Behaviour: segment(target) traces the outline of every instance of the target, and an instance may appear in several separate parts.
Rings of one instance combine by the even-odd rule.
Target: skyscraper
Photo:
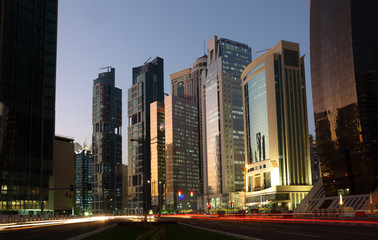
[[[191,74],[191,68],[188,68],[183,70],[176,73],[174,73],[170,75],[171,79],[171,94],[175,96],[179,96],[184,97],[191,98],[193,94],[192,92],[193,90],[192,86],[193,80]]]
[[[165,141],[166,157],[165,161],[166,165],[166,208],[173,212],[182,210],[193,209],[197,209],[197,197],[199,194],[200,172],[198,134],[198,111],[196,103],[188,99],[171,95],[165,98]]]
[[[92,191],[92,169],[93,171],[92,164],[92,152],[87,148],[85,148],[75,151],[75,172],[76,176],[75,180],[76,192],[76,207],[77,211],[76,214],[83,215],[87,214],[92,213],[93,196]]]
[[[157,57],[153,60],[139,67],[133,68],[132,85],[128,92],[128,116],[129,120],[128,129],[128,145],[129,197],[129,211],[133,214],[142,214],[151,208],[151,164],[150,119],[150,104],[155,101],[164,102],[164,83],[163,62],[162,58]]]
[[[115,87],[115,68],[107,67],[105,72],[98,74],[98,78],[94,80],[93,89],[93,126],[92,143],[93,165],[92,175],[93,205],[93,214],[99,214],[118,213],[122,211],[122,138],[121,134],[122,120],[122,93],[121,89]]]
[[[246,187],[247,193],[242,195],[246,196],[247,201],[243,207],[248,205],[255,206],[264,202],[265,207],[286,211],[294,209],[301,201],[311,188],[311,167],[310,160],[305,78],[304,65],[304,57],[300,57],[299,44],[285,41],[280,41],[266,53],[258,58],[248,65],[241,76],[243,83],[244,122],[246,158]]]
[[[336,0],[332,1],[310,0],[310,39],[312,88],[317,147],[326,196],[367,193],[375,188],[378,182],[378,80],[378,2],[371,0],[366,1],[350,0]]]
[[[251,61],[251,49],[248,45],[223,38],[218,39],[216,35],[209,40],[208,47],[208,57],[206,73],[203,78],[204,91],[203,96],[204,107],[203,112],[205,114],[203,127],[205,128],[204,135],[204,190],[205,194],[225,194],[243,190],[244,183],[243,175],[244,157],[244,145],[243,110],[241,80],[241,73]]]
[[[200,188],[199,193],[202,194],[204,193],[204,181],[203,183],[204,175],[204,166],[203,168],[204,160],[204,136],[205,138],[204,131],[204,108],[205,104],[204,97],[203,72],[205,72],[207,65],[207,55],[205,54],[196,60],[193,65],[192,71],[192,75],[193,83],[192,82],[193,90],[193,95],[192,99],[197,103],[198,113],[198,125],[199,147],[200,171]]]
[[[154,212],[159,212],[165,204],[164,203],[164,192],[166,180],[166,175],[165,148],[165,136],[164,132],[165,128],[165,120],[164,103],[162,103],[157,101],[150,104],[150,127],[151,132],[150,136],[151,148],[151,189],[152,205]]]
[[[42,200],[46,211],[52,212],[52,209],[48,209],[49,203],[49,179],[52,175],[53,145],[55,130],[55,108],[57,21],[57,0],[15,1],[1,0],[0,5],[0,116],[0,182],[1,194],[0,213],[33,214],[40,213]]]
[[[172,95],[184,97],[196,103],[198,111],[198,128],[199,142],[200,168],[200,193],[203,194],[203,180],[204,176],[203,165],[203,158],[204,154],[203,147],[203,132],[204,130],[203,125],[204,121],[203,110],[205,103],[203,100],[203,90],[204,92],[202,76],[203,78],[203,71],[206,70],[207,64],[207,56],[206,54],[194,61],[193,68],[189,68],[170,75],[171,77],[171,91]]]

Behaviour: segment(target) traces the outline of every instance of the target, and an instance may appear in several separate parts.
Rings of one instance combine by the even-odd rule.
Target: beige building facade
[[[244,124],[246,157],[245,161],[246,165],[244,169],[246,177],[245,181],[246,193],[240,193],[241,207],[286,211],[293,210],[300,202],[312,187],[309,147],[308,127],[304,62],[304,56],[300,58],[299,44],[285,41],[280,41],[266,53],[250,63],[242,73]]]
[[[50,199],[53,199],[54,207],[53,205],[54,214],[63,215],[68,215],[73,214],[75,206],[74,207],[75,201],[75,164],[74,139],[59,136],[55,136],[54,143],[53,175],[53,185],[50,184],[50,189],[58,189],[56,190],[50,190],[49,193]]]

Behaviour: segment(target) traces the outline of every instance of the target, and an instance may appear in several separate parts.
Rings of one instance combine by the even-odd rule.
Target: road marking
[[[223,231],[207,228],[203,227],[195,226],[189,224],[181,223],[177,223],[179,224],[190,227],[201,229],[207,231],[213,232],[225,235],[230,236],[241,239],[250,240],[262,240],[262,239],[246,236]]]
[[[282,233],[291,234],[295,235],[304,236],[311,237],[320,238],[320,236],[305,234],[298,233],[288,232],[281,231],[277,231],[275,232]]]
[[[73,237],[66,240],[80,240],[88,237],[95,234],[106,230],[114,227],[118,225],[116,224],[112,224],[112,225],[98,229],[94,231],[89,232]]]
[[[378,235],[376,234],[363,233],[359,232],[349,232],[343,231],[329,230],[325,230],[323,231],[333,232],[340,233],[349,234],[366,235],[371,236],[378,237]]]

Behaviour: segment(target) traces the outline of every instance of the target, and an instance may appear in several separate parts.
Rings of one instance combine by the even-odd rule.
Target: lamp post
[[[161,189],[162,183],[160,180],[158,183],[158,219],[160,219],[161,211],[161,204],[162,198]]]
[[[246,186],[246,179],[247,181],[246,171],[248,166],[246,163],[243,168],[244,172],[244,210],[246,210],[246,189],[247,191]]]

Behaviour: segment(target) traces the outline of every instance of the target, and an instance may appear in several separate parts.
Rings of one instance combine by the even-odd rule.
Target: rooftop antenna
[[[104,67],[100,68],[100,70],[104,69],[108,69],[107,70],[109,73],[111,69],[111,66],[106,66],[108,67]]]
[[[267,49],[261,50],[260,51],[256,51],[253,56],[254,56],[259,53],[267,51],[269,51],[271,48]]]
[[[150,56],[144,63],[144,64],[148,63],[148,62],[151,58]]]

